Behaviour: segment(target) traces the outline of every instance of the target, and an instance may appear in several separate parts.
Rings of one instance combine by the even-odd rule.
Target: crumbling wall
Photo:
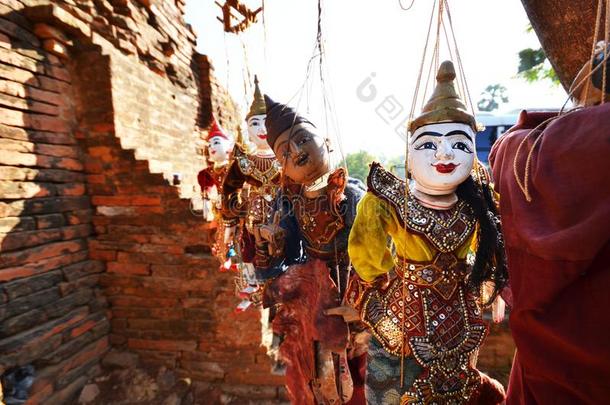
[[[34,25],[19,11],[20,3],[1,1],[0,7],[0,164],[0,374],[26,364],[35,364],[36,379],[32,392],[32,403],[44,400],[48,403],[61,403],[93,374],[100,370],[96,366],[100,357],[109,348],[108,337],[109,326],[107,302],[98,282],[99,276],[105,269],[104,263],[91,257],[87,241],[93,235],[92,216],[94,211],[87,193],[85,170],[86,158],[78,144],[73,128],[76,119],[73,98],[73,79],[66,59],[57,57],[46,50],[43,42],[35,33]]]
[[[37,372],[29,403],[68,403],[86,382],[100,371],[98,362],[110,346],[139,353],[142,364],[164,365],[209,387],[210,399],[221,396],[272,399],[280,398],[283,379],[269,375],[269,362],[261,347],[257,311],[234,314],[233,275],[217,272],[218,264],[209,251],[215,228],[191,213],[189,197],[197,192],[196,175],[205,163],[196,143],[213,112],[230,131],[239,128],[238,111],[213,78],[210,61],[194,52],[194,35],[182,20],[182,1],[90,1],[0,0],[0,315],[0,374],[18,365],[33,364]]]

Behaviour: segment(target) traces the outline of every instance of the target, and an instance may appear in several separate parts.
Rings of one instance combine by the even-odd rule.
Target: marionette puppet
[[[273,223],[260,227],[257,233],[257,277],[265,283],[263,305],[274,309],[273,332],[280,337],[279,356],[286,365],[287,388],[293,404],[364,404],[363,376],[365,348],[350,344],[350,353],[345,352],[351,335],[347,323],[339,316],[324,314],[325,310],[340,306],[347,286],[350,270],[350,263],[347,251],[347,240],[355,215],[357,203],[364,193],[364,186],[359,180],[348,178],[346,169],[332,169],[330,143],[311,122],[286,105],[274,102],[266,95],[267,111],[267,141],[282,164],[283,186],[274,208]]]
[[[265,102],[260,90],[256,76],[254,98],[249,112],[246,117],[249,139],[254,146],[254,151],[249,151],[245,146],[236,145],[233,154],[233,159],[223,183],[222,190],[222,216],[225,227],[225,242],[229,247],[227,251],[229,256],[233,256],[239,253],[241,288],[240,294],[244,300],[238,305],[238,311],[242,311],[248,308],[252,302],[258,303],[259,289],[254,274],[254,267],[252,263],[255,253],[253,230],[256,226],[267,222],[271,206],[279,187],[280,173],[280,166],[272,150],[268,145],[266,140],[267,136],[265,126],[266,109]]]
[[[205,141],[207,146],[206,153],[207,167],[198,173],[198,182],[201,188],[203,199],[203,216],[206,221],[221,220],[221,198],[223,181],[227,173],[231,158],[234,142],[233,138],[222,129],[218,124],[214,116]],[[225,260],[225,253],[223,247],[223,234],[219,231],[217,239],[213,248],[215,254],[221,261]]]
[[[477,352],[488,332],[482,317],[483,305],[492,301],[506,283],[506,270],[500,228],[493,197],[486,174],[475,162],[476,122],[455,91],[455,71],[452,63],[447,61],[440,64],[435,91],[421,113],[409,126],[407,167],[411,179],[408,183],[396,177],[377,163],[373,163],[368,177],[368,191],[360,202],[349,240],[349,254],[358,277],[350,286],[347,299],[358,311],[373,334],[368,351],[365,391],[367,404],[501,404],[505,397],[501,384],[476,370]],[[493,291],[487,299],[481,296],[484,282],[492,285]],[[388,235],[394,244],[395,254],[388,246]]]

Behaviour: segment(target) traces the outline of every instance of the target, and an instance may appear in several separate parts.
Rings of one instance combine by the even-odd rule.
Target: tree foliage
[[[365,182],[369,172],[369,164],[378,159],[376,157],[365,151],[358,151],[360,152],[352,153],[348,154],[345,159],[348,169],[349,175],[352,177],[357,178]]]
[[[374,161],[379,161],[387,169],[399,177],[404,178],[405,172],[404,159],[404,155],[399,155],[388,158],[375,156],[366,151],[360,151],[355,153],[351,153],[346,156],[346,162],[350,176],[361,180],[365,183],[369,172],[370,167],[368,166]]]
[[[519,51],[519,65],[517,75],[522,78],[531,83],[547,79],[556,84],[560,83],[558,76],[548,61],[545,51],[541,48],[535,49],[531,48],[527,48]],[[530,24],[527,29],[528,32],[532,32],[533,28]]]
[[[485,91],[481,93],[481,98],[477,104],[478,109],[481,111],[486,111],[488,112],[493,111],[499,108],[500,103],[506,103],[510,100],[506,94],[507,90],[506,87],[500,84],[494,84],[486,87]]]

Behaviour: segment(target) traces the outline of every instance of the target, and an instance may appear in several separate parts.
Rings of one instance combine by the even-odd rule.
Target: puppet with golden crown
[[[242,145],[236,145],[232,162],[223,183],[222,192],[222,218],[226,227],[225,242],[230,244],[237,239],[234,251],[231,247],[228,252],[239,251],[243,284],[241,294],[244,299],[237,309],[244,310],[251,304],[252,294],[256,294],[258,289],[254,273],[254,267],[252,263],[255,255],[255,247],[254,238],[252,234],[254,227],[267,222],[271,204],[275,197],[279,187],[280,175],[280,166],[266,140],[265,120],[266,112],[265,101],[259,88],[258,80],[255,76],[255,89],[254,98],[249,112],[246,117],[248,128],[249,139],[254,146],[254,151],[249,151]]]
[[[477,351],[485,339],[487,327],[482,318],[483,305],[493,299],[507,281],[502,239],[492,192],[485,174],[475,161],[476,118],[467,112],[455,89],[455,71],[452,63],[447,61],[439,67],[435,91],[418,118],[410,123],[408,143],[408,183],[396,177],[377,163],[373,163],[367,181],[369,190],[360,202],[349,239],[349,254],[359,279],[350,285],[348,300],[358,311],[373,334],[369,347],[365,388],[367,404],[500,404],[505,396],[501,385],[476,369]],[[487,298],[480,296],[484,282],[493,286],[493,293]],[[388,248],[389,237],[395,249]]]

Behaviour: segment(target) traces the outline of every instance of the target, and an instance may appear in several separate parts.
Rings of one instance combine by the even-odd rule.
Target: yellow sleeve
[[[355,270],[361,279],[367,282],[373,281],[378,276],[388,272],[393,268],[394,264],[391,252],[388,246],[388,229],[393,226],[394,219],[387,204],[368,191],[357,206],[357,213],[349,237],[348,252]]]

